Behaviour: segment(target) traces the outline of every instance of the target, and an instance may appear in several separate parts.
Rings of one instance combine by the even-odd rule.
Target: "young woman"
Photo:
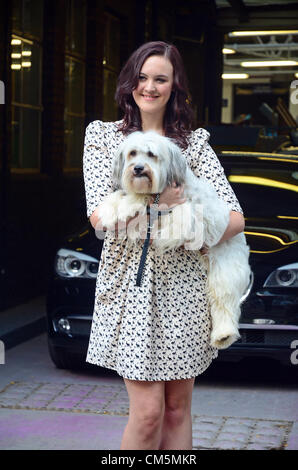
[[[130,400],[129,419],[122,438],[121,449],[192,449],[191,399],[195,377],[208,368],[219,351],[209,345],[211,322],[205,287],[207,273],[200,260],[200,252],[181,248],[160,258],[151,244],[149,248],[142,286],[136,287],[135,282],[143,244],[142,239],[137,247],[130,248],[124,239],[117,239],[114,232],[107,231],[102,252],[96,285],[94,313],[86,362],[116,370],[124,379]],[[91,121],[86,130],[84,156],[84,175],[87,205],[87,214],[93,227],[100,223],[100,203],[109,192],[114,190],[111,173],[113,155],[127,134],[137,130],[152,130],[174,139],[184,153],[190,166],[197,176],[205,176],[214,186],[219,196],[231,206],[230,221],[221,242],[244,230],[242,210],[217,158],[208,143],[209,133],[203,129],[191,130],[192,113],[188,99],[187,82],[181,57],[175,46],[162,42],[150,42],[143,45],[133,53],[120,73],[115,99],[124,112],[123,120],[115,122]],[[159,204],[166,204],[170,207],[184,202],[183,189],[174,184],[161,194]]]

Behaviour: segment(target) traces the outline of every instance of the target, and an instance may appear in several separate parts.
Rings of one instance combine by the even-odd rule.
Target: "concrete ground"
[[[89,370],[59,370],[53,364],[48,354],[46,333],[39,334],[5,351],[5,364],[0,364],[0,449],[13,450],[81,450],[108,450],[119,449],[124,428],[128,418],[128,397],[122,378],[112,371],[96,368]],[[273,449],[298,450],[298,367],[290,372],[268,362],[256,361],[244,362],[239,364],[214,362],[208,370],[196,379],[193,395],[192,407],[193,425],[193,449],[269,450]],[[18,338],[21,331],[18,324]]]

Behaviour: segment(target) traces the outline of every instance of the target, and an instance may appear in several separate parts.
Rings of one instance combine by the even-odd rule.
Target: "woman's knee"
[[[189,405],[189,403],[183,400],[178,400],[176,401],[166,402],[165,407],[164,419],[169,423],[173,425],[177,426],[183,423],[185,419],[189,416],[191,412],[191,408]]]
[[[164,416],[164,407],[158,402],[154,402],[147,403],[134,408],[130,409],[130,413],[129,418],[133,426],[135,431],[139,437],[143,442],[150,442],[154,445],[158,445],[162,428]]]
[[[166,387],[165,404],[165,411],[164,418],[170,423],[174,425],[178,425],[182,423],[187,418],[191,415],[192,389],[193,384],[190,382],[187,384],[185,383],[181,385],[181,381],[180,383],[174,384],[174,383],[169,385],[168,390]]]
[[[163,421],[164,407],[158,402],[148,403],[136,412],[138,420],[141,424],[141,426],[151,429],[158,428]]]
[[[130,400],[129,417],[131,421],[133,421],[135,426],[140,434],[148,436],[156,433],[162,425],[164,413],[164,387],[155,386],[152,388],[141,386],[136,388],[128,386]]]

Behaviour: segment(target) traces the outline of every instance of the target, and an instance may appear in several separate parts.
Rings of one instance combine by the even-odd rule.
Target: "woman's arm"
[[[230,220],[226,230],[218,243],[220,243],[238,234],[239,233],[244,231],[245,224],[245,220],[243,216],[240,212],[237,212],[232,210],[230,213]]]
[[[96,225],[100,222],[100,218],[98,214],[97,207],[89,218],[90,222],[94,229],[95,229]]]
[[[224,233],[222,237],[218,243],[219,244],[238,234],[239,233],[243,232],[245,227],[245,221],[244,216],[240,213],[235,211],[231,211],[230,214],[230,220],[225,232]],[[205,246],[203,246],[200,250],[201,254],[207,254],[209,249]]]

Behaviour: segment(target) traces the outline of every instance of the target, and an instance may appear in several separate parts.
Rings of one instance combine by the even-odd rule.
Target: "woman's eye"
[[[161,79],[157,79],[158,82],[163,83],[165,82],[165,80],[160,78]]]
[[[146,78],[143,76],[139,76],[139,80],[144,80]]]

